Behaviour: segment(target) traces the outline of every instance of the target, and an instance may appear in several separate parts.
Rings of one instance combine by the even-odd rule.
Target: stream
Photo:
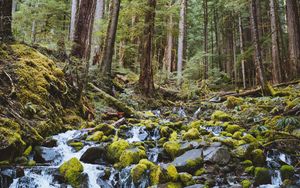
[[[99,147],[101,144],[85,140],[88,130],[71,130],[51,137],[58,142],[55,147],[42,147],[44,156],[48,161],[43,164],[39,164],[33,167],[24,167],[24,175],[18,178],[16,176],[17,167],[9,167],[1,169],[0,182],[0,188],[47,188],[72,187],[64,183],[58,174],[58,168],[60,165],[74,157],[80,160],[83,154],[90,148],[95,147]],[[120,170],[115,169],[111,164],[103,162],[96,164],[90,164],[81,161],[84,168],[84,172],[86,179],[82,183],[81,187],[86,188],[111,188],[115,187],[126,188],[146,188],[150,186],[150,180],[148,176],[144,176],[138,185],[133,183],[130,173],[130,171],[134,165],[131,165]],[[158,140],[161,138],[159,126],[152,130],[148,130],[143,126],[133,126],[119,136],[131,143],[144,142],[145,144],[150,142],[154,143],[155,147],[145,147],[148,159],[158,165],[163,165],[168,162],[159,155],[163,152],[163,148],[159,147]],[[271,170],[272,178],[271,184],[258,186],[264,188],[276,188],[283,184],[279,169],[282,164],[292,165],[292,157],[282,152],[275,150],[269,150],[266,157],[267,165]],[[215,187],[239,187],[240,177],[235,176],[229,169],[226,173],[221,175],[213,176],[215,183]],[[204,153],[208,150],[211,154],[220,147],[209,147],[205,151],[202,145],[194,141],[191,142],[182,142],[182,148],[186,145],[192,146],[192,149],[196,150],[203,149]],[[81,150],[77,151],[72,147],[68,145],[69,139],[80,141],[85,144]],[[201,127],[217,137],[222,131],[222,127]],[[178,114],[185,119],[186,115],[183,109],[179,109]],[[200,177],[195,177],[195,179],[207,178],[206,176]],[[204,187],[200,184],[193,187]],[[35,158],[32,153],[29,158]],[[215,143],[211,145],[219,145],[221,143]],[[170,120],[162,120],[167,122]],[[199,108],[196,112],[199,113]]]

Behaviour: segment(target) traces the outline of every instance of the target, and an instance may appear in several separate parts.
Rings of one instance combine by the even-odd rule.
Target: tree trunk
[[[259,36],[257,20],[257,13],[256,0],[251,0],[250,3],[250,13],[251,17],[250,19],[251,23],[251,27],[252,39],[254,47],[255,54],[255,64],[259,81],[262,91],[263,95],[269,95],[270,93],[268,89],[267,82],[266,78],[265,77],[264,67],[263,66],[261,54],[261,49],[259,41]]]
[[[207,79],[208,77],[208,13],[207,0],[203,0],[204,19],[204,54],[205,52],[204,57],[204,79]]]
[[[81,58],[88,62],[88,61],[90,57],[91,43],[91,39],[94,20],[94,16],[96,5],[96,0],[84,0],[86,1],[81,1],[79,7],[76,17],[74,38],[71,55]]]
[[[154,32],[155,22],[155,18],[156,0],[148,0],[148,4],[149,8],[146,12],[145,18],[144,39],[144,43],[142,52],[143,58],[141,62],[140,69],[140,75],[139,82],[140,88],[142,92],[145,96],[149,96],[153,95],[154,91],[153,71],[152,62],[152,43]]]
[[[291,79],[293,79],[300,75],[300,28],[298,11],[298,7],[297,0],[288,0],[286,1],[287,9],[287,18],[288,32],[289,44],[289,48],[290,74],[289,74]]]
[[[100,65],[102,67],[100,68],[101,74],[104,78],[105,79],[110,80],[111,78],[112,60],[114,52],[116,35],[119,16],[120,6],[121,1],[119,0],[113,0],[112,3],[110,13],[110,17],[108,26],[107,31],[104,47],[102,55],[102,61]]]
[[[216,21],[220,18],[218,18],[218,14],[216,9],[214,9],[214,25],[215,37],[216,43],[217,55],[217,59],[218,65],[220,72],[222,69],[222,64],[221,59],[220,55],[221,57],[221,52],[220,45],[219,36],[218,21]]]
[[[278,23],[277,17],[278,19],[277,15],[276,2],[277,4],[276,0],[270,0],[270,12],[271,24],[272,42],[272,61],[273,69],[272,73],[273,77],[273,82],[276,84],[282,82],[281,68],[280,64],[281,60],[280,58],[279,43],[279,33],[278,35],[279,30],[277,26],[278,26],[277,21]]]
[[[239,18],[239,28],[240,44],[240,50],[242,57],[241,63],[242,71],[242,72],[243,88],[246,89],[246,78],[245,65],[244,50],[244,46],[243,31],[242,18],[240,13]]]
[[[12,29],[12,0],[1,0],[0,3],[0,42],[4,42],[13,40]]]
[[[69,38],[72,42],[74,39],[75,28],[76,16],[79,4],[79,0],[72,0],[71,11],[71,15],[70,30]]]
[[[13,0],[12,9],[12,13],[15,13],[17,9],[17,0]]]
[[[231,15],[227,17],[225,21],[225,31],[224,35],[225,39],[225,45],[226,59],[225,70],[229,77],[232,79],[234,78],[233,74],[234,72],[233,61],[234,63],[233,44],[233,26],[232,19],[233,19]]]
[[[183,61],[185,61],[185,51],[186,49],[184,48],[185,44],[186,28],[186,14],[187,4],[187,0],[181,0],[180,11],[179,31],[178,44],[178,53],[177,70],[177,74],[178,80],[177,84],[180,85],[182,81],[182,77]]]
[[[167,45],[165,50],[164,65],[164,70],[168,71],[167,72],[167,77],[169,77],[169,75],[172,69],[172,59],[173,41],[173,31],[172,33],[173,25],[173,18],[172,13],[169,17],[168,22],[167,40]],[[172,6],[172,2],[171,0],[170,7]]]

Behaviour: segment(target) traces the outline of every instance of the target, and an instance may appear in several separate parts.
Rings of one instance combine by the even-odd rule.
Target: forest
[[[300,0],[0,0],[0,188],[257,188],[300,188]]]

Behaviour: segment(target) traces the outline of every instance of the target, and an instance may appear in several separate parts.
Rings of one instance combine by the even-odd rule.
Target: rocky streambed
[[[191,107],[167,108],[144,112],[145,116],[141,119],[125,118],[110,121],[96,125],[91,125],[79,130],[71,130],[49,138],[40,146],[29,147],[23,157],[18,158],[15,166],[2,166],[0,174],[0,187],[44,188],[49,187],[82,187],[91,188],[102,187],[106,188],[115,187],[129,188],[164,187],[187,187],[191,188],[206,187],[300,187],[299,149],[300,143],[297,117],[289,116],[270,115],[270,109],[277,108],[286,108],[283,97],[271,98],[248,99],[232,98],[224,102],[202,102]]]

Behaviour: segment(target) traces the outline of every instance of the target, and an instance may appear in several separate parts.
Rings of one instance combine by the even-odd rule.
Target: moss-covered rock
[[[165,150],[169,155],[173,160],[177,155],[180,149],[180,144],[178,142],[174,141],[170,141],[166,142],[163,146],[163,147]]]
[[[179,176],[180,181],[186,186],[194,184],[194,182],[192,178],[192,175],[188,173],[180,173]]]
[[[238,125],[229,125],[227,126],[225,131],[229,133],[234,134],[236,132],[241,130],[242,128]]]
[[[145,150],[140,149],[136,148],[132,148],[134,149],[128,149],[123,152],[122,153],[119,160],[121,162],[119,162],[121,167],[125,167],[130,165],[132,164],[136,164],[142,159],[147,157]]]
[[[245,142],[250,143],[256,143],[257,141],[255,137],[250,134],[247,134],[242,137],[242,138]]]
[[[81,142],[70,142],[68,145],[72,147],[77,151],[80,151],[84,146],[85,145]]]
[[[242,188],[250,188],[252,184],[249,180],[244,180],[241,182]]]
[[[287,165],[282,165],[280,169],[281,177],[283,180],[290,179],[294,176],[295,171],[293,166]]]
[[[206,173],[206,172],[205,168],[201,168],[197,170],[194,174],[196,176],[200,176]]]
[[[119,161],[120,157],[125,150],[129,148],[129,143],[125,140],[120,139],[120,140],[115,141],[108,146],[107,155],[108,159],[112,162],[114,163]]]
[[[91,135],[92,136],[87,137],[87,139],[85,140],[90,141],[98,142],[102,141],[104,134],[102,131],[96,131],[96,132]]]
[[[255,166],[264,166],[265,162],[266,162],[266,158],[263,151],[260,149],[256,149],[252,151],[251,154],[251,158]]]
[[[104,135],[109,136],[113,134],[115,134],[115,130],[113,126],[112,125],[104,124],[100,124],[96,126],[95,129],[96,131],[100,131],[103,132]]]
[[[199,129],[193,128],[189,129],[186,133],[183,134],[183,139],[186,140],[193,140],[198,139],[200,138],[200,134],[198,130]]]
[[[175,166],[171,164],[172,165],[168,165],[166,169],[167,171],[168,177],[169,177],[171,181],[177,181],[177,180],[179,176],[177,170]]]
[[[23,156],[28,157],[30,154],[32,150],[32,146],[31,146],[27,147],[27,149],[23,152]]]
[[[150,175],[150,179],[151,185],[157,185],[162,182],[162,175],[163,177],[162,171],[160,166],[155,166],[155,165],[151,167]]]
[[[271,175],[269,169],[262,167],[256,167],[255,170],[255,185],[270,184],[271,182]]]
[[[82,175],[83,170],[84,170],[82,165],[78,159],[77,158],[73,158],[68,161],[64,163],[59,167],[59,171],[60,173],[69,184],[76,188],[76,187],[80,187],[83,176]]]
[[[222,111],[217,110],[217,111],[214,112],[211,117],[212,120],[221,121],[228,121],[232,120],[232,117],[228,114]]]
[[[227,108],[233,108],[237,106],[239,106],[243,104],[243,99],[232,96],[231,96],[227,97],[227,99],[226,104]]]
[[[138,183],[138,182],[141,178],[142,176],[145,172],[147,170],[147,166],[144,164],[138,164],[136,165],[132,168],[130,172],[132,179],[134,183]]]

